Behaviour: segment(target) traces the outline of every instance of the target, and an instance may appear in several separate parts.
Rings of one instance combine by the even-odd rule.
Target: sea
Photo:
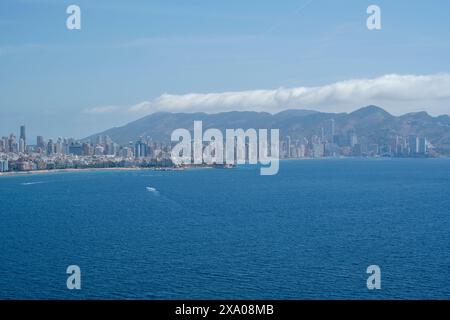
[[[272,176],[260,176],[259,166],[242,166],[230,169],[203,168],[180,171],[135,170],[131,171],[88,171],[0,177],[0,299],[296,299],[450,299],[450,159],[356,159],[281,160],[279,174]],[[69,290],[67,286],[67,267],[73,265],[80,267],[81,290]],[[380,289],[369,290],[367,268],[373,265],[380,267]]]

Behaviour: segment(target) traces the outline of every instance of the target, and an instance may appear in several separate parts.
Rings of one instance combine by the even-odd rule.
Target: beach
[[[4,172],[0,173],[0,177],[5,176],[22,176],[43,174],[56,173],[78,172],[82,172],[109,171],[137,171],[141,170],[162,171],[173,171],[184,170],[184,168],[169,168],[171,167],[163,168],[156,167],[154,168],[132,167],[119,167],[115,168],[82,168],[78,169],[72,168],[66,169],[40,170],[26,171],[22,171]]]

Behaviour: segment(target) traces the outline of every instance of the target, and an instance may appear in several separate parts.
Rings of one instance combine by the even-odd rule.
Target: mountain
[[[131,141],[135,141],[141,137],[151,137],[156,141],[169,141],[172,131],[178,128],[185,128],[191,131],[193,130],[193,122],[197,120],[203,121],[203,129],[216,128],[224,131],[226,128],[241,128],[245,129],[252,128],[274,128],[280,126],[288,127],[299,123],[298,119],[319,113],[315,111],[307,110],[287,110],[279,113],[275,116],[269,113],[261,112],[238,112],[236,111],[213,114],[199,113],[176,113],[160,112],[149,115],[121,127],[112,128],[103,132],[88,137],[83,140],[89,140],[94,141],[100,135],[107,135],[111,137],[113,141],[123,145]]]
[[[108,135],[117,143],[124,145],[137,140],[141,137],[150,137],[155,141],[169,141],[172,131],[178,128],[183,128],[193,131],[193,121],[198,120],[203,121],[203,130],[210,128],[216,128],[223,131],[228,128],[256,129],[265,128],[279,128],[281,137],[290,135],[293,140],[322,134],[322,128],[326,127],[330,120],[334,120],[336,135],[346,136],[348,132],[352,131],[369,143],[385,144],[399,136],[406,137],[412,135],[426,137],[440,153],[450,154],[450,117],[446,115],[433,117],[425,112],[411,113],[400,116],[394,116],[378,106],[367,106],[350,113],[327,113],[308,110],[288,110],[275,114],[260,112],[241,112],[235,111],[212,114],[200,113],[178,113],[160,112],[149,115],[120,127],[113,128],[86,138],[85,140],[95,141],[96,137],[100,135]]]

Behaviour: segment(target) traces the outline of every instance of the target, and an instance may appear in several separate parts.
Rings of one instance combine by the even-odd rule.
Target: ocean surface
[[[233,169],[197,169],[181,171],[127,171],[75,172],[5,177],[0,177],[0,299],[320,299],[450,299],[450,159],[331,159],[324,160],[282,161],[278,176],[260,176],[258,167],[245,166]],[[381,290],[367,290],[367,266],[374,264],[381,267]],[[66,269],[70,264],[81,267],[81,290],[68,290]]]

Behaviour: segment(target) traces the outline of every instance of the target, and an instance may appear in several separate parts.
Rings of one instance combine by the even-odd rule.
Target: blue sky
[[[193,96],[194,102],[185,103],[186,94],[197,93],[203,94],[287,88],[321,87],[351,79],[378,79],[386,75],[442,75],[450,72],[450,2],[445,0],[419,1],[312,0],[258,1],[125,1],[1,0],[0,8],[0,135],[17,133],[20,124],[26,124],[31,138],[40,133],[46,137],[71,136],[79,138],[138,118],[153,111],[174,111],[172,104],[179,105],[182,111],[224,111],[231,108],[216,101],[223,101],[223,95],[214,96],[215,102],[197,110],[198,105],[205,105],[204,96]],[[432,113],[445,113],[449,96],[443,95],[438,102],[429,100],[428,96],[421,101],[403,105],[397,112],[426,110]],[[382,14],[382,31],[370,31],[366,28],[367,8],[371,4],[379,4]],[[66,7],[75,3],[81,7],[81,30],[67,30],[66,25]],[[413,81],[415,86],[429,85],[428,94],[438,91],[435,86],[449,79],[421,79],[398,78],[394,81]],[[344,111],[358,108],[362,104],[383,101],[370,95],[354,101],[339,101]],[[282,100],[288,107],[315,108],[315,101],[304,99],[294,101]],[[385,95],[386,104],[394,114],[396,100]],[[268,104],[262,111],[279,111]],[[145,108],[132,108],[144,102]],[[318,103],[317,109],[328,110]],[[253,104],[245,97],[245,104]],[[325,100],[330,105],[335,100]],[[233,95],[230,101],[237,101]]]

